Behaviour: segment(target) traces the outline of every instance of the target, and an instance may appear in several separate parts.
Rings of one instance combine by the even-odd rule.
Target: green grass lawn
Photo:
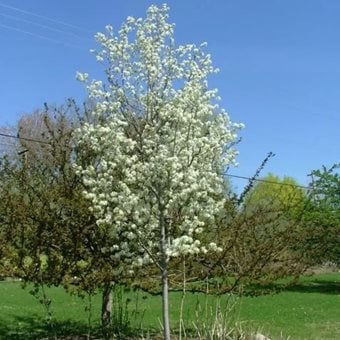
[[[280,334],[291,339],[340,339],[340,274],[324,274],[315,276],[303,277],[298,284],[277,294],[254,297],[231,298],[227,295],[219,298],[202,294],[186,294],[183,312],[186,328],[197,326],[201,328],[208,327],[214,319],[219,305],[223,315],[232,308],[228,315],[232,324],[235,320],[244,329],[260,330],[261,333],[269,335],[274,339],[280,339]],[[28,293],[29,289],[23,290],[19,282],[11,282],[1,281],[0,286],[0,339],[37,339],[55,333],[59,335],[86,334],[88,314],[85,310],[87,300],[66,294],[62,288],[49,288],[47,292],[52,301],[51,307],[56,325],[54,330],[49,329],[44,322],[46,314],[42,306],[37,299]],[[124,302],[120,305],[114,305],[115,314],[123,317],[127,306],[129,317],[133,327],[141,327],[145,336],[149,330],[160,331],[161,307],[161,300],[159,296],[151,296],[142,292],[127,293],[119,294],[115,298]],[[178,328],[182,293],[177,292],[170,295],[171,315],[172,328]],[[100,294],[92,299],[92,323],[95,327],[99,324],[100,304]],[[118,310],[123,305],[123,311]]]
[[[242,299],[239,309],[241,319],[251,321],[269,334],[278,336],[281,333],[294,339],[340,339],[340,274],[327,274],[302,278],[301,283],[278,294],[251,298],[246,297]]]

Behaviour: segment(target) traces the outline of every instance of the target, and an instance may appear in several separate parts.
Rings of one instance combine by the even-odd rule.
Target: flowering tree
[[[85,124],[78,134],[79,145],[91,148],[97,159],[91,166],[77,166],[87,188],[84,194],[92,203],[92,208],[99,228],[109,228],[110,235],[115,241],[107,251],[112,258],[123,264],[122,270],[133,273],[136,268],[145,264],[153,263],[160,269],[162,283],[164,338],[170,339],[168,311],[168,264],[171,259],[180,255],[203,253],[220,250],[215,243],[203,244],[202,237],[206,226],[212,223],[223,206],[222,192],[223,186],[222,172],[224,167],[234,162],[236,151],[231,147],[236,137],[236,131],[241,125],[231,123],[226,113],[218,105],[217,91],[208,89],[208,76],[217,71],[212,65],[210,55],[204,52],[204,43],[198,47],[194,45],[176,46],[173,35],[175,26],[167,22],[168,16],[168,6],[150,6],[145,20],[128,17],[116,36],[111,26],[106,27],[106,34],[99,33],[95,36],[102,48],[94,52],[98,61],[105,65],[106,81],[89,81],[87,74],[78,73],[78,79],[86,84],[89,96],[95,103],[92,123]]]

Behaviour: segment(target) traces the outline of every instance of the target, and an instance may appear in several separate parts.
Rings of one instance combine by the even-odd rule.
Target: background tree
[[[1,275],[18,277],[39,287],[46,285],[63,285],[69,290],[75,290],[80,293],[93,294],[98,287],[103,289],[102,321],[104,326],[110,323],[111,308],[110,303],[110,292],[114,281],[123,282],[123,277],[118,269],[117,260],[111,259],[104,249],[111,246],[109,235],[103,230],[96,227],[95,220],[89,209],[89,204],[82,194],[84,187],[72,164],[76,161],[85,165],[92,156],[86,149],[78,149],[73,140],[73,131],[81,125],[86,118],[86,114],[71,99],[65,106],[40,110],[23,116],[18,123],[19,138],[18,145],[12,158],[16,161],[8,161],[7,157],[2,159],[0,175],[1,179],[0,195],[1,199],[0,212],[0,236],[1,240],[0,255],[0,265]],[[20,150],[26,150],[21,156],[16,155]]]
[[[247,194],[242,205],[239,217],[241,221],[241,228],[242,232],[235,244],[237,245],[240,241],[245,242],[246,246],[240,246],[236,247],[244,252],[244,257],[237,252],[238,261],[243,263],[241,267],[247,268],[247,263],[255,272],[255,277],[266,279],[275,279],[291,275],[298,274],[305,268],[305,264],[300,261],[302,255],[297,250],[301,243],[302,230],[301,219],[307,202],[306,189],[302,188],[293,178],[287,177],[282,179],[272,174],[270,174],[259,180],[256,184]]]
[[[306,269],[306,263],[302,261],[301,250],[304,235],[302,217],[307,201],[307,196],[303,189],[291,178],[280,179],[273,175],[257,180],[259,174],[264,164],[262,164],[252,180],[253,184],[245,187],[245,192],[238,195],[231,195],[226,201],[223,212],[216,221],[215,228],[210,229],[214,232],[209,236],[220,240],[223,249],[221,253],[208,259],[200,259],[206,268],[203,274],[207,277],[225,277],[224,283],[217,281],[213,290],[219,293],[237,288],[241,285],[255,282],[267,284],[275,282],[277,279],[289,276],[296,277]],[[265,163],[270,158],[266,158]]]
[[[323,167],[319,170],[315,170],[311,172],[312,180],[310,187],[309,196],[310,198],[308,208],[305,212],[304,217],[306,239],[306,243],[304,249],[305,254],[312,264],[321,264],[328,261],[332,262],[338,265],[340,264],[340,178],[339,174],[340,164],[335,164],[329,168]]]
[[[299,185],[292,177],[285,177],[282,179],[270,173],[258,181],[254,187],[249,191],[244,200],[243,209],[248,210],[261,206],[268,206],[281,208],[281,209],[291,213],[294,209],[297,213],[301,211],[305,202],[306,194],[306,190],[299,186]]]
[[[70,195],[73,187],[71,184],[75,178],[71,176],[71,164],[69,160],[71,156],[70,139],[71,127],[66,114],[56,110],[53,115],[47,112],[38,111],[30,115],[23,116],[18,125],[18,143],[17,152],[24,151],[17,161],[10,164],[7,162],[3,170],[7,177],[3,187],[3,202],[2,207],[7,211],[2,215],[3,227],[13,231],[8,239],[16,249],[21,259],[21,271],[16,274],[31,281],[38,271],[41,276],[42,255],[44,255],[44,269],[50,268],[51,272],[46,273],[47,277],[41,280],[53,283],[54,279],[60,283],[59,270],[59,264],[55,261],[59,260],[63,261],[70,258],[70,256],[63,256],[62,252],[72,251],[69,246],[62,250],[60,245],[69,235],[65,235],[64,219],[67,208],[66,193]],[[49,261],[53,262],[53,266],[48,265]],[[69,237],[70,241],[76,239]]]
[[[170,259],[185,254],[205,253],[209,250],[218,251],[218,246],[212,242],[207,245],[201,243],[205,228],[212,224],[215,216],[223,206],[224,199],[220,199],[218,195],[223,190],[223,179],[221,175],[225,166],[233,163],[235,152],[230,146],[235,141],[237,125],[230,122],[228,116],[215,102],[218,98],[215,90],[209,90],[207,77],[215,72],[209,55],[203,52],[203,46],[198,47],[194,45],[176,46],[173,36],[174,26],[168,23],[168,7],[150,6],[145,20],[128,17],[115,37],[112,27],[107,26],[107,34],[98,33],[96,37],[102,49],[96,52],[96,58],[106,66],[106,82],[97,81],[87,82],[89,97],[97,101],[93,115],[98,118],[96,123],[84,125],[79,135],[79,145],[90,149],[98,156],[96,162],[90,166],[80,166],[79,170],[87,187],[86,197],[92,201],[92,207],[99,228],[107,228],[114,241],[108,251],[111,257],[123,262],[133,271],[137,266],[153,263],[160,270],[162,286],[164,338],[170,339],[170,330],[168,314],[168,272]],[[77,74],[80,80],[87,81],[87,74]]]

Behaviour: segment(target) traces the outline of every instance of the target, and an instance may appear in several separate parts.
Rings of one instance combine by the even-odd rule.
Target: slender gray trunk
[[[167,230],[164,215],[163,209],[161,207],[160,212],[160,222],[159,220],[161,239],[160,243],[161,263],[161,270],[162,292],[162,304],[163,324],[163,328],[164,340],[170,340],[170,332],[169,309],[169,297],[168,274],[168,261],[166,252],[167,244]]]
[[[102,306],[101,321],[103,330],[107,330],[111,325],[112,307],[113,300],[113,296],[112,291],[113,285],[110,281],[110,283],[106,283],[103,289],[102,298]]]
[[[169,294],[168,279],[168,272],[167,267],[166,267],[162,269],[162,306],[163,320],[164,336],[164,340],[170,340],[170,331],[169,312],[169,297],[168,292]]]

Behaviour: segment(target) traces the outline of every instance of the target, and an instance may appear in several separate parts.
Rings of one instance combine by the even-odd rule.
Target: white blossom
[[[87,73],[85,73],[77,72],[76,75],[76,79],[81,82],[86,82],[89,76]]]
[[[161,254],[159,235],[162,224],[166,223],[166,259],[184,254],[195,254],[222,250],[215,242],[203,246],[204,232],[211,225],[223,206],[223,179],[221,175],[225,167],[235,163],[236,152],[231,146],[237,137],[235,132],[244,125],[232,123],[226,113],[216,102],[220,100],[217,90],[208,88],[208,77],[219,70],[213,67],[210,55],[204,52],[205,44],[176,46],[174,42],[174,25],[168,22],[168,6],[150,6],[145,19],[128,18],[116,34],[111,26],[106,26],[106,33],[95,34],[101,49],[94,51],[97,60],[106,65],[106,81],[88,80],[88,74],[77,73],[77,78],[85,83],[89,96],[95,103],[91,123],[84,124],[77,134],[79,145],[89,148],[97,157],[92,165],[87,166],[77,165],[78,172],[82,175],[86,188],[84,195],[91,203],[91,208],[97,219],[98,227],[109,227],[113,244],[110,250],[114,259],[125,262],[132,266],[141,266],[154,260],[159,261]]]

